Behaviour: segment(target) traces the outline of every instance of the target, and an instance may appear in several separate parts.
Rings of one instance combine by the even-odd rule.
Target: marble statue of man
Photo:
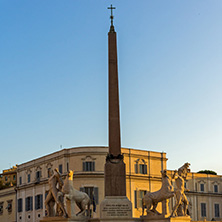
[[[46,209],[48,214],[46,215],[50,216],[54,216],[56,215],[52,215],[52,207],[50,203],[53,201],[56,202],[57,206],[57,212],[60,208],[62,210],[64,218],[65,217],[67,217],[67,213],[64,207],[64,205],[60,198],[61,197],[57,194],[61,193],[61,189],[62,189],[63,182],[61,178],[61,176],[57,168],[56,168],[53,173],[53,169],[52,171],[51,169],[49,173],[50,177],[48,180],[49,188],[49,192],[46,198],[45,203]]]
[[[184,191],[188,191],[186,188],[185,190],[184,181],[186,178],[188,172],[190,172],[190,169],[188,168],[190,164],[188,163],[187,163],[185,164],[177,170],[174,171],[174,175],[173,175],[172,179],[175,179],[175,181],[177,189],[175,190],[175,194],[176,202],[174,207],[173,208],[173,212],[172,210],[171,216],[187,216],[187,211],[189,203],[185,194]],[[179,207],[182,206],[183,204],[183,209],[181,215],[179,215],[177,214],[178,210]]]

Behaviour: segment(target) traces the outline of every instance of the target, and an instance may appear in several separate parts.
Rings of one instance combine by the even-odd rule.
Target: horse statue
[[[159,202],[161,202],[174,196],[174,189],[168,176],[167,177],[167,172],[168,171],[164,170],[162,172],[161,170],[162,178],[162,185],[161,189],[155,192],[148,192],[142,199],[142,217],[144,214],[144,210],[146,206],[147,210],[147,215],[151,213],[157,215],[161,215],[156,209],[157,206]],[[151,208],[152,206],[152,210]]]
[[[62,190],[63,195],[64,193],[64,198],[69,201],[70,201],[71,207],[71,213],[72,215],[69,215],[69,217],[80,216],[84,216],[84,215],[86,211],[86,206],[88,210],[87,216],[89,216],[90,203],[90,199],[88,195],[84,192],[79,191],[74,188],[73,185],[73,175],[74,171],[70,170],[69,171],[63,185]],[[76,203],[76,204],[80,210],[76,215],[73,215],[72,211],[73,209],[74,203]]]

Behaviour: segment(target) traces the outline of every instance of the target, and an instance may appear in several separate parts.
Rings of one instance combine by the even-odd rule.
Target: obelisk
[[[123,161],[123,156],[121,153],[121,144],[120,125],[119,102],[118,72],[117,55],[117,47],[116,34],[113,23],[113,11],[114,7],[111,6],[107,9],[111,9],[111,24],[110,29],[108,35],[108,48],[109,82],[109,152],[106,159],[105,168],[105,198],[102,202],[100,208],[100,214],[101,218],[111,219],[126,218],[132,218],[132,205],[126,196],[126,181],[125,164]]]

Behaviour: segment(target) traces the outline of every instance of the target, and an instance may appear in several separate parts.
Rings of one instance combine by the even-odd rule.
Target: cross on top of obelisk
[[[114,18],[113,13],[113,9],[117,9],[116,8],[112,6],[112,3],[110,7],[107,8],[111,10],[111,17],[110,15],[111,22],[110,31],[113,31],[114,32],[113,20]]]

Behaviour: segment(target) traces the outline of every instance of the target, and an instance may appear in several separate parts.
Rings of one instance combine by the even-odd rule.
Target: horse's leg
[[[146,204],[145,203],[147,210],[146,208],[147,214],[149,213],[152,206],[152,200],[149,198]]]
[[[81,206],[81,202],[76,202],[76,204],[80,210],[76,215],[77,217],[82,211]]]
[[[156,208],[158,204],[159,203],[154,202],[153,205],[153,207],[151,211],[155,213],[160,214],[156,209]]]

